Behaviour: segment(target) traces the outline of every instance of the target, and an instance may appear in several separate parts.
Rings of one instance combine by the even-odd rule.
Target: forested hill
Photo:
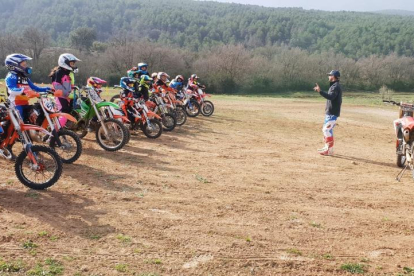
[[[29,25],[49,32],[54,42],[59,46],[70,46],[70,33],[81,27],[90,27],[96,31],[97,39],[104,42],[121,34],[136,37],[146,37],[156,42],[175,45],[195,51],[221,44],[235,44],[240,43],[250,48],[272,45],[286,45],[316,52],[331,50],[352,58],[358,58],[371,55],[387,55],[394,52],[400,55],[414,56],[414,17],[376,14],[371,13],[308,11],[303,9],[269,8],[247,5],[206,2],[199,2],[188,0],[69,0],[0,0],[0,32],[20,33]]]

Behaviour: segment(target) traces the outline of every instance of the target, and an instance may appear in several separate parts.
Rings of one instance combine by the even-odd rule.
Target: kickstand
[[[408,167],[408,165],[406,165],[399,173],[396,178],[396,179],[399,183],[400,181]]]

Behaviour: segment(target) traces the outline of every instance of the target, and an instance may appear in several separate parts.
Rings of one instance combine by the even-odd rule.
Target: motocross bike
[[[75,162],[80,156],[82,152],[82,144],[78,135],[72,131],[62,127],[59,118],[63,117],[76,124],[77,122],[75,118],[69,114],[65,113],[61,113],[55,101],[55,98],[51,92],[49,93],[41,93],[38,102],[34,104],[31,112],[29,118],[32,118],[31,123],[41,126],[51,132],[53,136],[45,136],[41,138],[40,136],[34,141],[41,142],[49,141],[49,146],[54,149],[59,155],[63,163],[67,163],[69,164]]]
[[[39,132],[51,136],[53,135],[41,127],[24,123],[18,110],[6,103],[0,104],[0,127],[4,130],[0,137],[0,155],[7,160],[13,160],[14,156],[12,152],[12,147],[18,139],[23,144],[23,150],[17,157],[15,161],[15,173],[20,182],[31,189],[40,190],[46,189],[56,183],[59,179],[61,175],[63,166],[60,157],[52,148],[39,145],[33,145],[31,137]]]
[[[208,117],[212,115],[214,111],[214,105],[211,101],[207,100],[204,99],[207,97],[211,97],[211,95],[204,92],[203,89],[199,88],[197,91],[192,93],[192,98],[196,100],[198,103],[200,107],[201,114]]]
[[[74,106],[72,114],[78,121],[76,124],[70,124],[66,126],[76,132],[82,139],[89,132],[94,131],[98,143],[104,150],[111,151],[116,151],[120,149],[128,142],[129,136],[129,131],[119,120],[107,116],[108,112],[104,112],[111,107],[118,108],[116,104],[109,102],[102,101],[93,88],[89,87],[85,87],[81,89],[74,88]],[[86,96],[83,96],[82,91],[86,91]]]
[[[397,176],[396,180],[400,181],[403,176],[405,172],[408,168],[412,171],[412,176],[414,179],[414,120],[413,116],[414,108],[414,104],[402,103],[398,103],[394,101],[384,101],[382,102],[390,103],[394,105],[399,106],[399,119],[394,121],[394,127],[396,135],[396,162],[397,166],[403,168]]]
[[[120,106],[124,112],[124,113],[128,115],[128,118],[132,118],[130,125],[130,130],[135,130],[139,127],[148,138],[154,139],[160,137],[163,129],[160,121],[161,117],[152,111],[148,109],[148,108],[144,100],[135,98],[126,97],[122,99],[122,102],[119,102]]]
[[[169,131],[175,130],[174,129],[177,124],[176,118],[173,114],[169,112],[168,107],[165,103],[161,96],[156,93],[152,93],[150,100],[146,102],[147,107],[160,116],[162,119],[161,121],[164,127],[164,130]]]
[[[170,90],[171,91],[165,91],[168,92],[164,94],[162,93],[161,92],[161,96],[163,96],[164,101],[170,113],[171,113],[176,117],[177,125],[181,126],[184,125],[187,119],[187,114],[183,105],[183,101],[177,100],[174,92]]]
[[[194,97],[194,93],[192,90],[188,89],[186,91],[182,93],[182,95],[183,105],[187,115],[190,117],[195,117],[199,115],[201,109],[200,105],[196,99]]]

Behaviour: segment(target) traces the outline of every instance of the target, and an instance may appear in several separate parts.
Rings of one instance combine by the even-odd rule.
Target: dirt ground
[[[392,123],[398,111],[385,107],[344,106],[335,134],[337,141],[334,158],[318,156],[316,149],[322,146],[322,126],[324,105],[323,101],[263,98],[213,97],[216,108],[214,116],[191,119],[183,126],[154,140],[147,139],[142,132],[135,135],[124,149],[115,153],[106,152],[99,147],[90,133],[85,140],[83,155],[75,165],[65,165],[63,176],[58,184],[43,192],[30,191],[17,181],[10,163],[0,160],[0,256],[7,265],[22,260],[20,273],[10,275],[25,275],[31,269],[32,275],[55,275],[51,274],[34,274],[36,268],[50,269],[50,258],[56,260],[65,275],[347,275],[344,264],[360,264],[366,275],[395,275],[414,266],[414,181],[408,173],[399,184],[394,179],[399,170],[395,165],[394,141]]]

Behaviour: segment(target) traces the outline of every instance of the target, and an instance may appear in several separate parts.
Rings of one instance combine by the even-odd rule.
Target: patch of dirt
[[[335,130],[336,144],[334,157],[319,157],[315,149],[322,147],[323,102],[264,98],[251,100],[240,97],[212,97],[217,109],[212,117],[189,118],[187,124],[154,140],[147,139],[142,133],[132,136],[129,144],[119,152],[106,152],[99,147],[90,133],[83,141],[84,152],[77,164],[65,165],[63,177],[58,184],[43,192],[29,191],[16,180],[12,164],[0,160],[0,256],[4,261],[23,260],[26,270],[50,257],[61,261],[66,275],[122,275],[118,265],[126,265],[126,274],[194,275],[346,275],[339,267],[346,263],[364,263],[372,275],[384,275],[402,272],[401,267],[414,267],[414,182],[408,173],[399,184],[394,179],[399,170],[395,165],[394,139],[392,123],[398,113],[370,107],[346,106]],[[23,244],[29,240],[36,244],[37,248],[25,249]]]

